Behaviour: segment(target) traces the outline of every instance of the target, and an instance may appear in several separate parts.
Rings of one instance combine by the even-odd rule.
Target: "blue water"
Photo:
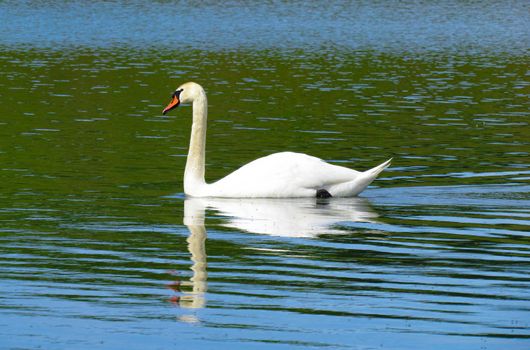
[[[41,2],[23,1],[3,1],[0,5],[0,23],[2,44],[37,47],[92,46],[100,47],[123,46],[138,48],[150,47],[162,51],[177,49],[203,50],[234,49],[243,47],[291,49],[333,47],[351,49],[370,49],[386,51],[425,51],[478,52],[484,51],[525,53],[530,43],[529,6],[527,1],[448,1],[440,2],[402,1],[390,4],[386,1],[355,1],[339,3],[297,1],[289,2],[275,1],[258,4],[242,1],[231,1],[226,3],[182,1],[174,2],[118,1],[112,2],[92,1]]]

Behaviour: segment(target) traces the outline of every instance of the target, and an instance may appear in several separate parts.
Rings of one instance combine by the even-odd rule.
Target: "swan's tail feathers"
[[[363,172],[358,175],[358,177],[351,181],[335,185],[330,188],[329,191],[333,197],[351,197],[356,196],[369,186],[377,177],[379,174],[391,164],[392,158],[385,162],[373,168]]]
[[[366,174],[368,176],[373,176],[372,180],[369,182],[371,182],[385,169],[391,164],[392,158],[377,166],[362,173],[362,174]]]

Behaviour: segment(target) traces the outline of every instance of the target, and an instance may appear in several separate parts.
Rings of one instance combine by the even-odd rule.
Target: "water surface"
[[[194,7],[185,2],[6,2],[0,2],[0,289],[0,347],[8,349],[117,349],[211,348],[215,346],[242,349],[298,348],[367,349],[527,349],[530,343],[530,277],[530,137],[528,94],[528,5],[524,2],[409,2],[293,3],[273,2],[263,5],[235,2],[222,6],[206,2]],[[182,178],[191,123],[189,107],[182,106],[163,118],[161,111],[178,85],[193,79],[207,88],[210,114],[207,147],[207,179],[211,181],[262,155],[285,150],[309,153],[333,163],[365,170],[393,156],[393,165],[358,199],[231,200],[189,199],[182,194]]]

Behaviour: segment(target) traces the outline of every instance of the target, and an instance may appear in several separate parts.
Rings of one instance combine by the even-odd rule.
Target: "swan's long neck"
[[[204,91],[200,91],[194,99],[193,102],[193,121],[188,155],[185,169],[184,180],[184,190],[186,194],[194,195],[201,187],[205,185],[205,151],[207,120],[207,99]]]

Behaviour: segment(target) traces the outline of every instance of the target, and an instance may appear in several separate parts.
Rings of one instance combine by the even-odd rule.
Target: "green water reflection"
[[[422,183],[438,183],[440,179],[434,176],[451,174],[495,172],[526,168],[528,156],[527,96],[525,92],[526,60],[522,57],[438,57],[418,59],[366,52],[338,53],[333,57],[269,52],[256,53],[174,52],[164,55],[146,52],[130,61],[127,52],[86,50],[61,53],[34,51],[8,51],[2,56],[4,96],[0,112],[3,117],[2,155],[6,180],[39,176],[31,187],[68,186],[89,191],[92,183],[124,186],[175,181],[174,192],[181,192],[180,175],[186,151],[190,126],[189,110],[182,109],[175,115],[165,119],[160,116],[160,106],[166,102],[168,94],[182,81],[197,80],[207,87],[210,101],[210,121],[207,146],[208,178],[215,179],[244,163],[257,157],[281,150],[308,152],[330,161],[342,162],[349,166],[365,169],[391,155],[396,157],[394,175],[430,175]],[[453,184],[477,182],[461,175]],[[120,175],[125,169],[128,178],[120,180]],[[399,179],[399,183],[418,179]]]

